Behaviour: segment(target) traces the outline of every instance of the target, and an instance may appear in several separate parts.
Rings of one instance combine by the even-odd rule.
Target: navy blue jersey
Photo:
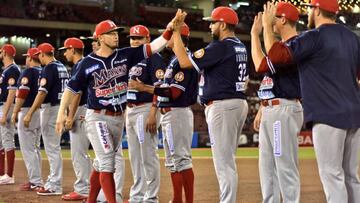
[[[114,51],[109,57],[105,58],[92,53],[87,56],[79,63],[78,71],[74,74],[69,82],[68,87],[69,90],[76,93],[82,91],[83,89],[87,89],[88,96],[87,103],[87,108],[92,109],[106,109],[115,112],[125,111],[128,76],[128,72],[131,67],[142,60],[147,57],[144,45],[136,48],[125,48]]]
[[[309,124],[316,123],[323,123],[334,127],[346,129],[360,127],[360,91],[357,79],[357,75],[360,65],[360,43],[358,38],[352,31],[341,25],[335,24],[326,24],[314,29],[306,32],[290,42],[285,44],[289,49],[294,61],[298,64],[300,76],[300,81],[303,100],[305,122]]]
[[[170,63],[167,67],[165,72],[163,84],[162,82],[161,87],[174,87],[179,89],[183,92],[179,97],[174,100],[170,99],[172,98],[158,96],[157,98],[158,100],[157,107],[187,107],[195,103],[196,103],[198,91],[198,75],[195,69],[181,69],[177,58],[173,57]]]
[[[240,98],[245,99],[246,82],[248,78],[248,60],[246,48],[240,40],[236,38],[227,38],[221,41],[214,41],[208,45],[205,49],[201,49],[192,54],[189,58],[192,64],[197,71],[203,71],[204,81],[202,92],[200,92],[200,99],[203,104],[213,100],[218,100],[236,98]]]
[[[284,68],[284,67],[276,72],[277,68],[271,68],[275,65],[271,64],[271,61],[267,59],[267,64],[269,71],[265,75],[261,83],[258,93],[259,98],[262,99],[284,98],[287,99],[300,99],[301,97],[300,83],[299,78],[299,74],[297,68],[297,64],[291,64]],[[296,38],[294,37],[286,41],[289,42]]]
[[[85,105],[87,101],[87,92],[85,88],[83,91],[82,89],[82,95],[80,101],[79,106]],[[80,59],[78,62],[73,65],[71,72],[71,76],[73,76],[76,72],[77,71],[79,66],[78,66],[81,61]]]
[[[69,80],[69,75],[66,68],[61,62],[57,61],[52,61],[43,68],[41,72],[41,75],[39,91],[43,91],[47,93],[47,95],[43,103],[45,104],[49,103],[52,105],[58,105],[60,102],[62,95],[63,92],[66,87]]]
[[[0,80],[0,101],[1,103],[6,102],[8,94],[8,90],[11,89],[17,90],[17,81],[20,75],[20,71],[19,67],[15,64],[10,64],[9,66],[5,68],[1,75]]]
[[[129,74],[129,78],[135,80],[137,78],[145,84],[149,85],[153,85],[155,86],[160,85],[162,80],[164,77],[164,73],[166,65],[163,61],[162,57],[158,54],[153,54],[150,58],[146,59],[143,60],[131,68]],[[140,92],[132,90],[128,90],[127,98],[128,102],[135,103],[137,103],[152,102],[153,98],[153,95],[145,92]]]
[[[27,96],[23,105],[23,107],[31,107],[34,101],[38,91],[39,86],[39,82],[41,73],[41,68],[39,67],[30,67],[32,68],[27,68],[23,71],[22,72],[18,80],[18,88],[20,89],[24,89],[29,90],[29,92]]]

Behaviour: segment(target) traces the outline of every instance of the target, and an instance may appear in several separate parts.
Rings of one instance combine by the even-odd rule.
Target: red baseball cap
[[[301,4],[301,5],[313,7],[319,7],[319,8],[329,12],[337,14],[339,10],[339,5],[337,0],[311,0],[311,3],[309,4]]]
[[[82,49],[84,48],[84,44],[83,43],[80,39],[73,37],[71,38],[69,38],[65,40],[64,44],[65,45],[57,50],[62,50],[70,48]]]
[[[38,46],[38,52],[34,54],[46,53],[49,53],[54,52],[55,49],[51,44],[47,43],[43,43],[39,45]]]
[[[1,51],[3,51],[9,55],[13,57],[16,55],[16,48],[11,44],[5,44],[1,47]]]
[[[186,23],[183,23],[180,29],[180,34],[183,36],[189,37],[190,35],[190,29]],[[158,31],[162,33],[166,30],[164,29],[159,29]]]
[[[132,27],[131,26],[130,31],[128,37],[135,36],[144,37],[148,37],[150,36],[150,32],[146,26],[140,25],[136,25]]]
[[[228,7],[221,6],[216,8],[215,8],[212,12],[210,17],[204,17],[203,20],[208,21],[219,21],[234,25],[238,24],[239,20],[236,12],[232,9]]]
[[[95,30],[95,37],[99,37],[97,36],[108,33],[114,31],[119,30],[121,31],[125,29],[121,27],[118,27],[113,21],[109,20],[106,20],[97,24]]]
[[[38,59],[38,57],[39,49],[37,48],[30,48],[28,49],[26,54],[23,54],[23,56],[28,56],[32,58]]]
[[[290,3],[286,2],[278,2],[277,5],[276,16],[281,16],[286,18],[287,19],[295,22],[298,21],[299,17],[299,13],[300,14],[298,10],[295,6]]]

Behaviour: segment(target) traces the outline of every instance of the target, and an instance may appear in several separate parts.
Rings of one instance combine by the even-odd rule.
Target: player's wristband
[[[164,38],[168,41],[171,39],[173,32],[169,30],[165,30],[162,35],[163,37]]]
[[[166,97],[171,97],[171,93],[170,88],[166,87],[165,88],[163,87],[155,87],[154,90],[154,94],[159,96]]]

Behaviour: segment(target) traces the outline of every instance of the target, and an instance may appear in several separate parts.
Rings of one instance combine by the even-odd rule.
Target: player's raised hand
[[[274,19],[276,15],[276,5],[272,2],[267,2],[267,4],[264,4],[264,11],[262,17],[262,22],[264,27],[267,26],[272,26],[273,24]]]
[[[24,125],[26,128],[29,128],[30,123],[32,118],[32,114],[28,112],[24,117],[23,119]]]
[[[262,24],[262,12],[259,12],[258,15],[255,16],[251,31],[251,35],[257,36],[261,34],[260,33],[262,32],[263,25]]]
[[[143,91],[145,84],[137,78],[135,79],[137,80],[129,80],[128,85],[128,89],[132,90]]]

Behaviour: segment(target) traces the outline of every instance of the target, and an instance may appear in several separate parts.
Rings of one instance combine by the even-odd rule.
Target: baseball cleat
[[[29,183],[21,184],[19,187],[20,191],[37,191],[35,192],[39,191],[42,187],[43,186],[38,186],[32,183],[28,182]]]
[[[71,201],[86,200],[87,198],[87,196],[81,195],[76,192],[71,192],[71,193],[63,195],[62,198],[63,200],[67,201]]]
[[[37,191],[37,195],[44,196],[49,196],[62,195],[62,192],[57,191],[53,191],[49,189],[46,189],[42,187],[42,188]]]
[[[15,183],[14,177],[11,177],[6,174],[4,175],[0,178],[0,185],[4,185],[13,184]]]

